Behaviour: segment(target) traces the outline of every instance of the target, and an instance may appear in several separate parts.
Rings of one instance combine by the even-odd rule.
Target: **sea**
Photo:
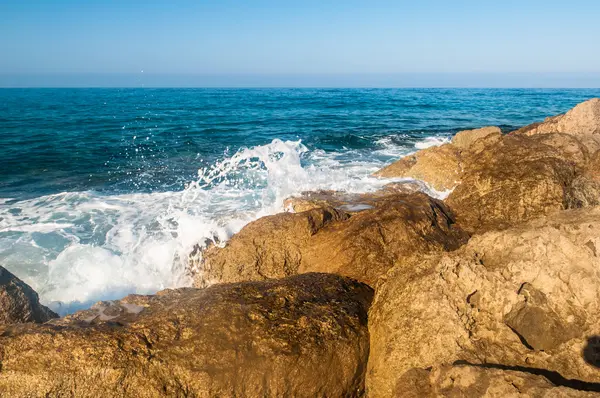
[[[63,315],[84,308],[98,301],[117,299],[131,293],[148,294],[164,289],[192,285],[187,257],[196,245],[222,244],[246,224],[260,217],[283,211],[283,200],[306,191],[333,190],[356,193],[373,191],[394,180],[371,177],[374,171],[416,150],[447,142],[457,131],[491,125],[499,126],[506,132],[560,113],[589,98],[600,96],[600,90],[560,89],[174,89],[126,88],[122,89],[0,89],[0,264],[30,285],[39,293],[41,302]],[[442,197],[448,193],[425,188],[431,195]]]

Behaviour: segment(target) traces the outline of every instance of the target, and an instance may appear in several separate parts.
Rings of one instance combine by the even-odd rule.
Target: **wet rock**
[[[284,207],[286,211],[299,213],[317,208],[323,208],[332,207],[348,213],[354,213],[370,209],[381,206],[388,201],[393,201],[398,194],[407,194],[419,192],[424,192],[429,194],[427,186],[423,182],[412,180],[387,184],[381,189],[374,192],[364,193],[349,193],[337,191],[329,191],[303,192],[301,196],[287,198],[284,202]]]
[[[458,365],[456,366],[442,366],[427,370],[414,368],[407,371],[400,377],[395,387],[393,397],[414,398],[452,397],[487,398],[522,397],[564,397],[597,397],[597,393],[579,390],[568,386],[555,385],[542,375],[525,371],[472,366]]]
[[[305,272],[329,272],[351,277],[374,286],[379,277],[393,266],[415,255],[455,249],[465,242],[468,236],[454,224],[453,215],[443,203],[422,193],[388,195],[368,209],[351,214],[330,208],[319,208],[296,214],[284,213],[265,217],[247,225],[222,248],[213,247],[205,252],[202,260],[196,264],[195,286],[206,286],[213,283],[274,278]]]
[[[413,368],[425,369],[434,366],[450,365],[458,361],[465,361],[471,364],[534,368],[557,373],[560,377],[590,383],[600,383],[600,369],[583,356],[589,339],[600,331],[600,258],[596,249],[600,246],[600,207],[564,211],[501,231],[494,231],[472,237],[468,244],[455,252],[429,256],[392,268],[380,282],[369,315],[371,346],[367,384],[369,395],[375,397],[390,396],[401,375]]]
[[[54,318],[59,316],[46,307],[40,304],[38,295],[33,289],[4,268],[0,266],[0,325],[4,325],[17,323],[32,322],[42,323]]]
[[[366,285],[336,275],[306,274],[275,281],[226,284],[203,289],[181,289],[164,291],[154,296],[129,296],[126,300],[112,303],[112,307],[122,307],[112,313],[109,319],[90,318],[88,312],[53,324],[12,326],[0,336],[0,396],[74,396],[135,397],[192,396],[202,397],[241,396],[353,397],[363,395],[365,370],[369,348],[367,324],[367,312],[373,291]],[[106,314],[108,302],[90,312]]]

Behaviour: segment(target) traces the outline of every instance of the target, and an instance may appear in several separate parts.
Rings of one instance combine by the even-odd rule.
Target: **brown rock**
[[[424,149],[405,157],[378,171],[373,175],[386,178],[399,177],[412,178],[423,181],[436,190],[441,191],[450,190],[460,183],[466,158],[483,150],[502,138],[501,130],[497,127],[484,127],[479,129],[462,131],[456,134],[451,143]]]
[[[195,274],[195,287],[204,287],[217,283],[280,278],[297,274],[304,250],[312,236],[331,223],[347,219],[349,214],[330,208],[315,208],[308,211],[296,214],[286,213],[263,217],[247,225],[230,239],[223,248],[216,246],[211,246],[203,253],[201,259],[191,259],[192,269]]]
[[[33,322],[42,323],[59,316],[54,312],[39,303],[39,298],[36,292],[30,287],[4,268],[0,266],[0,325],[29,322]]]
[[[319,208],[296,214],[284,213],[262,218],[246,226],[222,248],[212,247],[205,252],[202,260],[196,263],[195,286],[205,286],[213,283],[246,280],[260,280],[307,272],[331,272],[350,277],[372,285],[391,267],[407,258],[425,253],[456,249],[467,240],[467,235],[454,224],[453,216],[442,202],[421,193],[390,195],[374,207],[352,214],[331,209]]]
[[[220,285],[204,289],[181,289],[162,292],[155,296],[132,296],[112,304],[111,315],[106,315],[107,305],[49,324],[12,327],[0,337],[0,396],[152,397],[175,396],[213,397],[221,396],[256,397],[262,396],[335,397],[363,395],[368,346],[367,311],[373,292],[368,286],[335,275],[307,274],[281,280]]]
[[[516,223],[528,220],[570,207],[576,207],[577,200],[571,198],[587,187],[585,183],[581,186],[574,185],[575,178],[580,170],[574,162],[568,160],[561,150],[546,144],[548,136],[529,137],[519,136],[506,136],[489,150],[481,152],[477,157],[470,160],[462,175],[462,181],[447,198],[446,202],[456,212],[459,223],[470,231],[482,231],[505,228]]]
[[[298,213],[318,208],[323,208],[332,207],[348,213],[354,213],[378,207],[391,200],[394,201],[398,194],[407,194],[419,192],[427,192],[427,187],[424,183],[417,181],[404,181],[391,183],[386,185],[381,189],[374,192],[356,194],[337,191],[329,191],[303,192],[301,196],[287,198],[284,202],[284,207],[286,211]]]
[[[459,183],[462,168],[460,152],[459,148],[452,144],[445,144],[445,145],[427,148],[407,156],[392,164],[378,171],[374,175],[380,177],[408,177],[421,180],[427,183],[433,188],[439,191],[443,191],[451,189]]]
[[[594,153],[590,158],[590,160],[586,166],[585,175],[592,180],[596,182],[600,182],[600,150]]]
[[[590,338],[600,333],[600,207],[565,211],[502,231],[495,231],[472,237],[468,244],[453,253],[429,256],[421,261],[394,267],[381,282],[369,314],[369,328],[371,335],[371,349],[367,382],[369,397],[390,396],[401,375],[413,368],[424,369],[433,366],[450,365],[458,361],[480,364],[541,369],[557,373],[561,378],[600,383],[600,367],[593,362],[595,349],[586,348]]]
[[[598,397],[596,393],[580,390],[566,386],[556,386],[541,374],[529,373],[512,369],[459,365],[435,367],[429,370],[415,368],[407,371],[399,379],[394,392],[394,397],[413,398],[456,397],[483,398],[528,397],[540,397],[556,398],[579,397],[584,398]],[[592,388],[596,386],[588,386]]]
[[[502,133],[500,128],[492,126],[488,126],[477,129],[471,130],[466,130],[458,132],[452,139],[452,144],[461,149],[462,150],[467,150],[478,140],[487,137],[491,135],[494,139],[498,139],[501,137]]]
[[[579,104],[565,114],[547,118],[543,123],[536,123],[522,128],[510,134],[528,135],[532,135],[552,133],[562,133],[572,135],[578,137],[590,150],[594,151],[600,148],[600,98],[594,98]]]

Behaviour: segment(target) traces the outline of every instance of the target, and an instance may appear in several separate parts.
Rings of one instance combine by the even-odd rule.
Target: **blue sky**
[[[233,81],[232,85],[285,85],[290,82],[332,84],[403,85],[415,79],[423,85],[444,83],[444,76],[452,75],[457,84],[495,85],[538,82],[541,86],[559,81],[566,85],[600,85],[600,0],[447,1],[436,0],[390,1],[284,1],[136,1],[56,0],[52,1],[0,0],[0,85],[23,84],[84,84],[115,85],[162,84],[184,85],[188,82],[204,83]]]

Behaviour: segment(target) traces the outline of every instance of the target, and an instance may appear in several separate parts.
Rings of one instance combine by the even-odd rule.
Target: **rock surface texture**
[[[200,287],[216,283],[279,278],[299,273],[314,272],[330,272],[350,277],[374,286],[378,278],[394,265],[416,255],[456,249],[467,240],[468,236],[454,224],[453,216],[441,201],[433,199],[422,193],[389,195],[383,200],[372,202],[372,207],[352,214],[329,207],[316,208],[300,213],[283,213],[262,218],[246,226],[222,248],[212,247],[205,252],[202,261],[198,262],[195,284]]]
[[[379,288],[369,314],[369,327],[371,335],[371,352],[367,377],[367,388],[370,397],[389,397],[404,374],[414,368],[424,369],[437,365],[451,365],[461,361],[477,365],[505,366],[526,371],[545,370],[554,374],[568,386],[570,381],[578,380],[594,391],[600,391],[600,363],[598,354],[600,325],[600,208],[565,211],[502,231],[489,232],[472,238],[466,246],[452,253],[431,256],[410,266],[394,267]]]
[[[155,397],[169,396],[226,397],[269,397],[362,396],[364,391],[364,376],[369,349],[367,312],[373,293],[368,286],[339,276],[320,274],[306,274],[276,281],[225,284],[205,289],[184,289],[164,291],[154,296],[129,296],[121,301],[95,308],[49,324],[12,326],[0,336],[0,396]]]
[[[460,365],[435,367],[427,370],[414,368],[404,373],[395,386],[393,397],[404,398],[462,397],[475,398],[503,398],[507,397],[538,398],[577,398],[598,397],[597,393],[578,390],[573,388],[562,386],[557,386],[541,375],[503,368],[483,367]]]
[[[42,323],[59,316],[54,312],[39,303],[39,299],[37,294],[33,289],[4,268],[0,266],[0,326],[17,323],[33,322]]]

